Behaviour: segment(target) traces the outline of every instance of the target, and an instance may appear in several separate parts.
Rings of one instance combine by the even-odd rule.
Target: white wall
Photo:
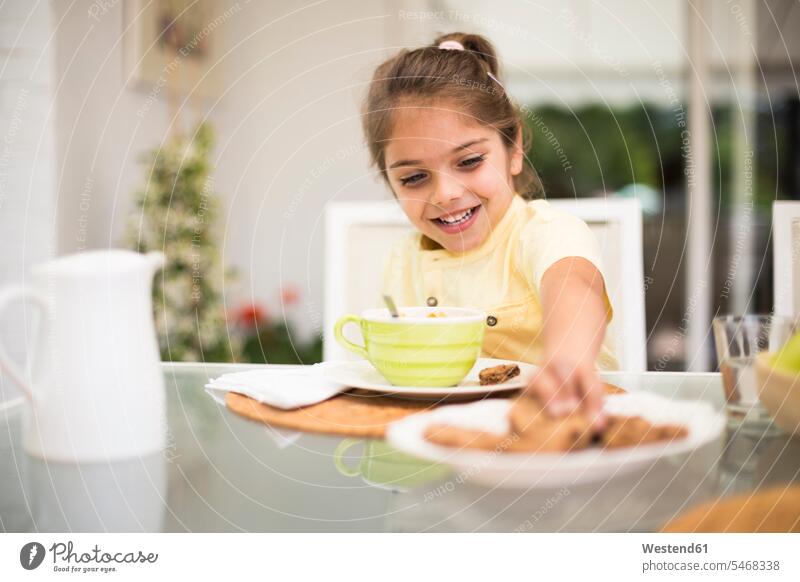
[[[58,247],[61,254],[89,248],[103,248],[120,244],[126,216],[130,210],[133,190],[142,184],[145,168],[137,161],[142,152],[159,144],[165,137],[169,119],[163,93],[143,116],[137,115],[148,97],[147,92],[128,88],[129,80],[124,71],[122,46],[123,2],[105,3],[109,9],[92,17],[89,10],[95,3],[88,0],[74,2],[53,2],[56,52],[56,91],[58,151],[57,183],[58,195]]]
[[[429,36],[416,27],[404,32],[395,26],[397,7],[403,3],[339,1],[318,3],[288,1],[254,2],[227,0],[215,3],[212,15],[236,8],[210,35],[216,66],[220,69],[223,87],[218,98],[206,100],[197,111],[187,108],[180,112],[185,126],[207,114],[217,132],[215,184],[223,200],[224,260],[240,272],[240,285],[225,288],[230,303],[249,298],[268,302],[273,312],[278,310],[277,295],[282,284],[294,284],[302,289],[302,304],[296,313],[304,336],[312,334],[321,323],[322,287],[321,217],[326,201],[336,199],[373,199],[388,196],[382,185],[369,175],[358,115],[361,96],[375,66],[409,35],[414,45]],[[58,240],[60,253],[120,245],[133,194],[145,178],[139,155],[166,139],[170,116],[164,90],[143,116],[136,114],[148,100],[148,92],[129,83],[123,64],[123,2],[109,3],[96,22],[88,13],[94,2],[81,0],[71,3],[54,3],[57,55],[58,159]]]
[[[301,287],[304,328],[309,331],[322,325],[322,216],[325,204],[332,200],[381,198],[389,195],[371,174],[363,144],[359,113],[361,96],[375,64],[388,55],[385,46],[398,43],[392,34],[392,12],[381,2],[327,2],[305,9],[299,3],[284,1],[248,5],[242,12],[242,19],[226,29],[222,41],[231,51],[221,59],[231,86],[214,112],[220,136],[217,184],[230,204],[225,226],[226,238],[225,257],[243,273],[243,295],[269,299],[275,309],[277,288],[291,282]]]
[[[53,177],[55,164],[52,95],[53,54],[50,7],[47,2],[34,3],[21,0],[10,0],[0,4],[0,249],[0,286],[24,282],[28,267],[53,255],[55,243],[54,231],[55,203]],[[31,331],[26,325],[33,322],[23,303],[9,307],[7,312],[0,314],[0,339],[14,360],[22,364],[29,352],[26,347]],[[17,389],[0,373],[0,402],[18,394]]]

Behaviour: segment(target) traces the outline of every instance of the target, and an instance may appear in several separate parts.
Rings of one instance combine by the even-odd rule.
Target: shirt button
[[[493,327],[497,324],[498,320],[495,316],[491,315],[487,317],[487,325]]]
[[[426,302],[428,306],[433,307],[437,306],[438,304],[438,302],[436,298],[434,297],[429,297]]]

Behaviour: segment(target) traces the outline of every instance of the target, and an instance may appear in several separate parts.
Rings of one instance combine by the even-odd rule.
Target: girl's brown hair
[[[385,161],[385,151],[393,126],[393,111],[407,103],[447,101],[482,124],[497,129],[509,149],[514,148],[518,132],[522,132],[523,152],[528,151],[529,133],[518,109],[497,81],[500,77],[498,60],[493,45],[484,36],[461,33],[451,33],[439,37],[429,46],[413,50],[403,50],[376,68],[364,105],[362,121],[372,160],[388,183]],[[534,168],[529,163],[523,163],[523,169],[514,179],[514,187],[521,196],[532,197],[541,191],[541,182]],[[458,41],[465,50],[445,50],[437,47],[444,41]]]

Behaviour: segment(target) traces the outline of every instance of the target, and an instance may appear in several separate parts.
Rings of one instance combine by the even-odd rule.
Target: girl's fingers
[[[544,406],[547,411],[555,416],[560,415],[559,409],[560,405],[560,398],[557,381],[546,368],[540,368],[532,379],[531,383],[526,390],[529,394],[537,398]]]
[[[580,391],[576,381],[577,379],[573,369],[562,365],[556,365],[552,367],[554,373],[557,386],[557,397],[556,401],[557,414],[562,415],[568,414],[574,411],[580,407]]]
[[[551,364],[540,368],[526,389],[527,393],[537,398],[543,403],[546,410],[553,416],[563,416],[581,410],[592,420],[592,429],[601,431],[605,426],[605,418],[602,412],[602,402],[605,389],[603,384],[593,370]]]
[[[592,421],[592,425],[595,430],[602,430],[605,426],[605,416],[602,410],[602,406],[605,388],[602,382],[592,369],[582,374],[583,408],[586,414]]]
[[[530,395],[535,397],[546,403],[548,401],[552,398],[556,391],[556,385],[545,368],[541,368],[532,376],[530,384],[526,387],[526,392]]]

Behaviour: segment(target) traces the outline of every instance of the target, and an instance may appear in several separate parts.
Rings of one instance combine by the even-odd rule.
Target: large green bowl
[[[466,376],[480,355],[487,315],[480,310],[451,307],[405,307],[399,309],[401,318],[392,318],[387,309],[374,309],[363,312],[361,316],[347,315],[338,320],[334,329],[335,338],[345,348],[367,359],[394,386],[435,387],[455,386]],[[358,345],[346,339],[343,334],[343,327],[350,322],[359,324],[365,345]],[[444,317],[429,317],[430,313],[444,314]]]

